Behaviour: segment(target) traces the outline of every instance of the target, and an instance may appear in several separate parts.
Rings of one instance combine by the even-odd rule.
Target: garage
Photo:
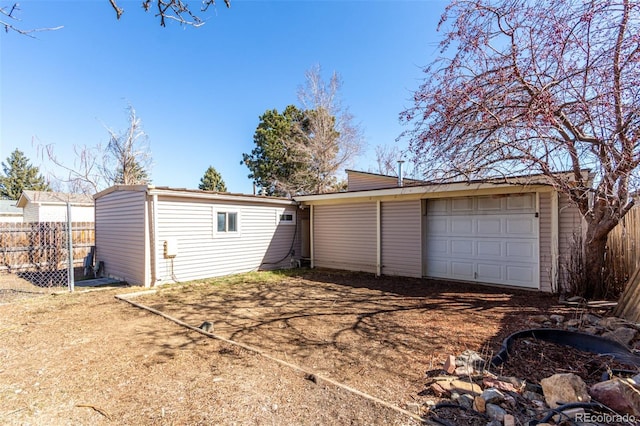
[[[539,226],[536,205],[536,195],[532,193],[518,193],[486,196],[443,198],[425,200],[424,233],[424,275],[428,277],[461,280],[539,289]]]

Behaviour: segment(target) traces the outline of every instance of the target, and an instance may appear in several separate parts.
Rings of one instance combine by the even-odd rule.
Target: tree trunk
[[[587,235],[584,244],[584,253],[585,283],[582,296],[588,299],[601,299],[607,296],[607,286],[604,279],[605,255],[606,251],[607,237],[594,237],[588,234],[594,234],[587,229]]]

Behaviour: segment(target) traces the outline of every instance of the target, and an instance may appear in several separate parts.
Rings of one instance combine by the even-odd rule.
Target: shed
[[[24,190],[17,201],[17,207],[22,208],[24,222],[67,222],[67,202],[71,207],[71,215],[74,222],[94,222],[94,201],[92,196],[83,194],[74,194],[58,192]]]
[[[289,266],[300,251],[299,211],[296,203],[289,199],[172,188],[149,185],[117,185],[95,194],[96,218],[96,260],[104,262],[104,274],[132,284],[150,286],[163,283],[194,280],[262,269],[271,269]]]
[[[527,177],[496,181],[487,180],[470,182],[433,183],[414,181],[411,185],[390,187],[392,180],[366,173],[348,171],[349,191],[340,193],[299,196],[294,199],[310,209],[310,260],[312,267],[326,267],[391,275],[448,279],[509,286],[546,291],[557,289],[562,254],[568,254],[574,235],[581,233],[582,219],[577,209],[541,177]],[[375,188],[375,182],[384,184],[382,188]]]
[[[12,200],[0,199],[0,222],[5,223],[19,223],[23,222],[23,210],[16,206],[16,200]]]

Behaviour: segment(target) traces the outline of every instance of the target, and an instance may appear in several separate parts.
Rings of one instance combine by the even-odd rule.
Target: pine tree
[[[199,189],[203,190],[221,192],[227,192],[227,189],[225,183],[220,174],[212,165],[206,171],[204,175],[200,180]]]
[[[39,174],[39,167],[32,166],[29,162],[28,158],[20,150],[16,149],[7,159],[7,162],[2,162],[4,176],[0,176],[0,196],[15,200],[19,198],[23,190],[28,190],[51,191],[43,176]]]

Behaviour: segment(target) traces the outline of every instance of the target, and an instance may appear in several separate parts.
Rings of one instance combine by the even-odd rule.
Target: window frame
[[[214,237],[238,237],[241,235],[240,218],[241,217],[239,209],[229,208],[212,208],[212,227]],[[219,230],[218,224],[219,226],[218,218],[220,214],[224,214],[225,220],[225,230]],[[230,215],[235,215],[235,230],[229,231],[229,219]]]

